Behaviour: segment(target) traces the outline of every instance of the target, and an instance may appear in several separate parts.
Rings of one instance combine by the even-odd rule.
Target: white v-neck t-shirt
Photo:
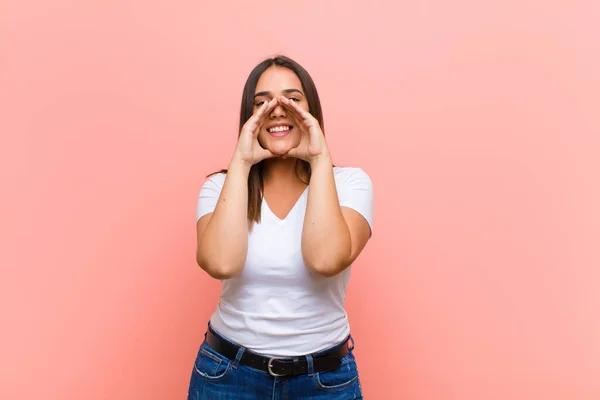
[[[218,333],[250,350],[270,356],[291,356],[313,353],[339,343],[348,336],[350,329],[344,305],[351,267],[332,277],[323,277],[311,272],[304,263],[301,248],[302,229],[306,210],[309,185],[284,219],[276,217],[263,198],[260,223],[254,225],[248,237],[248,251],[245,265],[242,271],[233,278],[222,280],[222,290],[218,305],[210,320],[212,326]],[[354,209],[364,217],[372,230],[373,198],[372,183],[368,175],[360,168],[334,167],[334,177],[340,205]],[[225,173],[219,173],[208,178],[201,189],[197,207],[197,220],[214,210],[225,180]]]

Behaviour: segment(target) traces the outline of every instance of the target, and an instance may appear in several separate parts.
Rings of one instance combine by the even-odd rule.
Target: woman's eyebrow
[[[305,95],[298,89],[293,89],[294,88],[290,89],[286,89],[282,91],[287,94],[292,93],[298,93],[303,96]]]
[[[293,93],[298,93],[303,96],[305,95],[298,89],[293,88],[291,89],[284,89],[282,92],[286,94]],[[270,91],[260,91],[262,92],[258,92],[254,95],[255,99],[256,97],[265,96],[272,96],[272,95]]]

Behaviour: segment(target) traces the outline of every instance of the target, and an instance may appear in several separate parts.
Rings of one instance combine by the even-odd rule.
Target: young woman
[[[188,400],[213,399],[363,399],[344,302],[351,266],[371,236],[373,190],[369,176],[360,168],[334,167],[323,133],[323,120],[320,102],[313,80],[304,68],[287,57],[280,56],[260,62],[250,74],[243,91],[238,143],[227,169],[208,177],[200,192],[197,211],[197,263],[212,277],[222,281],[222,293],[194,363],[188,396]]]

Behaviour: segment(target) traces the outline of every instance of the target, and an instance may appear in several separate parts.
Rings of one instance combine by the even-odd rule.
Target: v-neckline
[[[269,213],[271,215],[276,219],[278,223],[282,223],[286,221],[298,206],[305,194],[308,190],[309,186],[307,185],[301,193],[297,200],[296,201],[285,216],[282,218],[278,217],[271,209],[268,204],[263,194],[262,198],[262,202]]]

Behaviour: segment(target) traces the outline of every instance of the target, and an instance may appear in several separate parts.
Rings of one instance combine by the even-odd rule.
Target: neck
[[[283,159],[278,157],[264,160],[263,175],[264,182],[289,184],[290,183],[302,183],[296,174],[296,158],[289,158]]]

